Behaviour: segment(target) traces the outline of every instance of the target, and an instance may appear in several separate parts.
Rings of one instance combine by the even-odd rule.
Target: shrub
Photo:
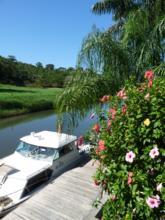
[[[165,78],[155,78],[152,71],[145,72],[145,82],[136,86],[131,83],[127,83],[124,89],[117,93],[116,97],[110,97],[104,101],[110,102],[110,108],[101,112],[99,122],[99,131],[92,129],[90,139],[95,141],[92,153],[93,158],[99,161],[99,165],[95,174],[94,179],[95,184],[100,185],[109,196],[107,201],[103,207],[103,220],[137,219],[140,220],[148,219],[152,220],[161,219],[165,219],[165,193],[165,171],[164,167],[165,151],[165,110],[164,106],[165,100]]]

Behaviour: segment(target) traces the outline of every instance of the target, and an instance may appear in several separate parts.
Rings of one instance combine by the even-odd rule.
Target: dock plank
[[[58,177],[50,183],[44,188],[22,204],[2,219],[5,220],[83,220],[92,209],[92,205],[93,201],[97,198],[99,191],[99,187],[95,186],[93,183],[92,177],[96,169],[97,168],[91,164],[93,164],[92,160],[87,162],[87,163],[72,169],[64,173]]]

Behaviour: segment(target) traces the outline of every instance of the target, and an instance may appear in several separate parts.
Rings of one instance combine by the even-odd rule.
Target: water
[[[29,134],[33,131],[37,132],[39,131],[46,130],[55,131],[57,130],[56,126],[57,121],[57,117],[53,111],[45,111],[47,112],[34,113],[34,114],[19,116],[7,119],[1,119],[0,122],[0,158],[2,158],[14,152],[15,149],[18,144],[21,137]],[[82,120],[81,120],[78,126],[73,128],[71,133],[75,135],[79,136],[85,133],[94,122],[94,120],[89,120],[89,115]],[[66,125],[64,131],[66,131],[66,133],[68,128]]]

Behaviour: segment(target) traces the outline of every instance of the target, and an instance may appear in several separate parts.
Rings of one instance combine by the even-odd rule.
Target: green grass
[[[20,87],[9,85],[0,84],[0,118],[3,118],[27,113],[40,111],[44,110],[53,109],[56,99],[56,98],[61,91],[63,89],[55,88],[46,88],[42,89],[42,88],[21,87]]]

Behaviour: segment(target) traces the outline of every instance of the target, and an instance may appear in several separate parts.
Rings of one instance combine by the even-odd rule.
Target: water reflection
[[[43,130],[47,130],[56,131],[57,117],[53,111],[48,111],[44,112],[36,113],[33,114],[16,117],[1,120],[0,123],[0,158],[1,158],[13,152],[18,144],[19,140],[19,138],[28,134],[33,131],[37,132]],[[89,115],[89,113],[77,126],[69,130],[68,132],[67,119],[65,125],[62,130],[67,133],[69,132],[79,136],[85,133],[89,127],[93,124],[96,119],[94,119],[90,120]]]

